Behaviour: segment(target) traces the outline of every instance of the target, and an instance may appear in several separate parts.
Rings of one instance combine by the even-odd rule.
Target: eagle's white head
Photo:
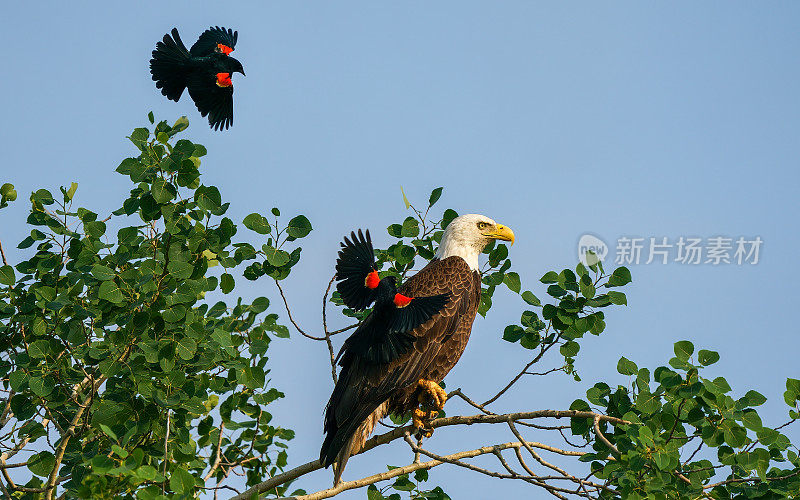
[[[483,215],[475,214],[466,214],[453,219],[446,228],[443,235],[435,257],[441,259],[453,256],[460,256],[466,261],[472,270],[478,270],[478,256],[492,239],[498,239],[514,243],[514,234],[511,229]]]

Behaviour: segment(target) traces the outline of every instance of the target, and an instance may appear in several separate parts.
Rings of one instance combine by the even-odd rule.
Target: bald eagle
[[[438,384],[456,364],[465,349],[478,308],[481,292],[481,282],[477,257],[491,240],[515,241],[512,230],[482,215],[469,214],[457,217],[446,227],[434,259],[398,288],[392,277],[378,278],[371,241],[360,233],[343,242],[337,263],[337,287],[346,305],[359,311],[376,302],[373,310],[345,342],[337,358],[341,368],[339,377],[326,408],[324,423],[325,438],[321,448],[320,461],[325,468],[334,463],[334,485],[338,484],[348,458],[359,451],[379,420],[391,413],[413,412],[413,425],[422,430],[436,412],[421,409],[419,404],[430,399],[435,407],[442,409],[447,395]]]

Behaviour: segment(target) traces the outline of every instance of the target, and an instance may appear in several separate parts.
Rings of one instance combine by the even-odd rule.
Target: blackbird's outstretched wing
[[[216,76],[206,72],[199,72],[191,75],[188,80],[188,91],[195,104],[203,117],[208,116],[210,126],[215,130],[226,129],[233,124],[233,86],[222,87],[217,84]]]
[[[234,50],[238,37],[238,32],[217,26],[209,29],[202,33],[196,43],[191,47],[190,52],[192,56],[208,56],[217,51],[217,45],[221,44]]]
[[[356,310],[363,310],[375,301],[377,294],[378,278],[375,266],[374,252],[369,231],[366,231],[366,237],[359,229],[358,234],[352,232],[349,240],[346,236],[338,255],[336,266],[337,290],[341,296],[343,301],[347,307]]]
[[[357,357],[370,365],[386,364],[396,360],[408,352],[413,346],[416,338],[411,332],[442,310],[449,300],[449,294],[445,293],[432,296],[411,298],[400,295],[400,300],[378,303],[371,313],[351,336],[345,342],[337,358],[344,356]],[[405,303],[402,307],[398,306],[398,302]]]
[[[390,332],[410,332],[427,321],[441,310],[447,303],[449,298],[449,294],[445,293],[436,295],[424,297],[413,297],[407,306],[397,307],[395,303],[394,311],[392,311],[389,327]]]

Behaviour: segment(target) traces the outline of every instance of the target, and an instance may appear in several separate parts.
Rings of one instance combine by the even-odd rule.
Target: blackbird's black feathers
[[[186,87],[202,116],[208,116],[209,125],[216,130],[226,129],[233,124],[233,85],[222,86],[218,85],[218,73],[227,73],[230,78],[235,72],[244,73],[241,63],[236,59],[217,50],[218,43],[234,48],[239,34],[235,31],[219,27],[213,27],[204,32],[193,46],[191,50],[187,50],[175,28],[158,43],[150,61],[150,71],[157,88],[168,98],[177,102]]]
[[[449,298],[448,293],[425,297],[413,297],[403,308],[394,303],[398,289],[395,276],[387,276],[380,280],[375,288],[371,289],[366,286],[365,279],[375,268],[374,252],[369,231],[364,234],[359,230],[358,234],[352,232],[350,238],[345,238],[338,256],[336,267],[337,288],[346,306],[355,310],[363,310],[375,301],[375,306],[370,314],[344,344],[337,358],[341,358],[342,366],[350,362],[350,358],[356,357],[366,364],[373,365],[391,362],[406,353],[413,346],[414,338],[409,332],[427,321],[445,306]]]
[[[177,29],[173,28],[172,35],[166,34],[162,41],[158,42],[152,54],[153,57],[150,62],[151,73],[156,85],[167,98],[177,102],[181,96],[186,86],[186,79],[189,72],[189,63],[191,56],[180,38]]]
[[[449,298],[448,294],[441,294],[432,296],[414,298],[408,306],[399,309],[392,319],[389,325],[389,330],[393,332],[406,332],[412,330],[440,311],[446,304]]]
[[[233,87],[221,87],[217,85],[215,81],[210,81],[201,74],[191,74],[187,82],[189,93],[198,109],[203,117],[208,116],[210,126],[215,130],[226,129],[233,123]]]
[[[217,26],[209,29],[202,33],[197,41],[190,49],[190,53],[194,56],[208,56],[215,52],[218,44],[222,44],[234,49],[238,38],[238,32]]]
[[[360,229],[357,234],[351,231],[351,239],[345,238],[338,256],[336,267],[337,286],[337,290],[341,296],[343,301],[347,307],[357,311],[364,310],[374,301],[377,295],[377,289],[370,289],[365,286],[365,280],[368,274],[375,270],[375,262],[373,249],[369,231],[366,231],[366,238]]]

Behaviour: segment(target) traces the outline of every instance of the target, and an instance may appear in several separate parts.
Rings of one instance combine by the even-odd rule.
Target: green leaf
[[[115,271],[103,265],[96,264],[92,266],[91,273],[95,278],[101,281],[105,281],[112,280],[116,275]]]
[[[99,298],[107,300],[113,303],[121,303],[123,300],[123,294],[114,281],[104,281],[100,286],[98,293]]]
[[[767,398],[758,392],[754,390],[749,390],[742,399],[746,402],[747,406],[759,406],[763,404],[767,401]]]
[[[286,264],[290,261],[290,254],[283,250],[272,247],[267,245],[263,245],[262,250],[266,257],[267,262],[271,265],[275,267],[280,267]]]
[[[715,363],[720,360],[720,356],[717,351],[703,350],[698,351],[698,359],[701,365],[708,366]]]
[[[169,135],[173,136],[189,127],[189,122],[186,116],[181,116],[175,121],[170,130]]]
[[[287,229],[287,234],[294,238],[302,238],[308,235],[312,230],[312,225],[306,216],[302,215],[298,215],[290,220]]]
[[[14,184],[6,183],[0,186],[0,209],[8,205],[8,203],[17,199],[17,193],[13,185]]]
[[[52,471],[55,465],[55,457],[50,451],[43,451],[34,455],[29,458],[27,467],[35,475],[43,477],[48,477]]]
[[[615,287],[622,286],[632,281],[630,272],[627,268],[623,266],[618,268],[614,270],[608,281],[607,286],[611,287]]]
[[[580,345],[576,342],[572,341],[568,341],[560,347],[560,353],[565,357],[574,357],[578,353],[580,349]]]
[[[16,191],[13,184],[9,183],[4,183],[0,188],[0,196],[8,199],[13,202],[16,198]],[[13,200],[11,197],[13,194]]]
[[[791,378],[787,378],[786,383],[786,389],[797,397],[800,396],[800,380]]]
[[[247,228],[252,230],[260,234],[265,235],[271,233],[271,227],[269,223],[266,218],[261,215],[257,213],[251,213],[243,219],[243,223]]]
[[[416,237],[420,232],[419,224],[416,218],[411,217],[407,217],[404,221],[402,225],[401,234],[404,237]]]
[[[175,349],[176,353],[184,360],[189,360],[193,358],[197,350],[197,345],[196,341],[188,337],[184,337],[176,343]]]
[[[638,375],[638,368],[635,362],[629,360],[623,356],[619,359],[617,367],[617,371],[621,374],[626,375]]]
[[[171,261],[167,266],[168,272],[174,277],[179,280],[184,280],[190,278],[194,270],[193,265],[187,262],[177,261]]]
[[[636,408],[647,415],[650,415],[656,412],[661,406],[659,395],[643,391],[637,396],[635,404]]]
[[[382,494],[374,484],[373,484],[368,487],[367,492],[367,500],[384,500],[385,497]]]
[[[443,215],[443,218],[441,224],[442,229],[445,229],[450,222],[458,216],[458,214],[455,210],[451,209],[446,209]]]
[[[607,295],[609,299],[613,304],[622,305],[627,305],[627,300],[625,294],[621,292],[609,291]]]
[[[172,490],[179,494],[189,493],[193,491],[195,482],[193,476],[186,470],[182,468],[177,468],[172,473],[169,483]]]
[[[751,409],[747,409],[743,411],[742,421],[744,426],[754,431],[759,431],[763,428],[763,424],[761,418],[755,410]]]
[[[100,423],[99,426],[101,430],[115,441],[119,441],[118,437],[109,426],[105,425],[107,424]]]
[[[168,203],[174,196],[174,195],[169,184],[165,179],[159,177],[154,180],[151,188],[151,192],[155,201],[161,204]]]
[[[270,301],[265,297],[259,297],[254,299],[250,307],[254,312],[259,313],[264,311],[268,308]]]
[[[410,208],[410,204],[405,194],[402,186],[400,187],[402,195],[405,208],[408,209]]]
[[[10,265],[5,265],[0,268],[0,284],[11,286],[15,285],[16,279],[15,274],[13,269]]]
[[[414,483],[409,480],[406,475],[402,475],[404,476],[399,476],[392,486],[394,489],[402,491],[412,491],[415,487]]]
[[[556,272],[552,271],[548,271],[547,273],[540,278],[540,282],[544,283],[545,284],[556,283],[558,280],[558,275]]]
[[[509,342],[516,342],[520,340],[525,332],[523,328],[517,325],[509,325],[504,329],[503,339]]]
[[[726,421],[727,422],[723,422],[723,435],[725,442],[733,448],[738,448],[744,445],[746,440],[746,432],[744,428]]]
[[[434,189],[433,190],[429,198],[429,207],[431,207],[438,201],[441,196],[443,189],[443,187],[438,187]]]
[[[221,277],[220,282],[220,286],[221,290],[224,294],[228,294],[233,290],[235,285],[235,281],[232,275],[228,273],[224,273]]]
[[[533,306],[540,306],[541,304],[540,300],[531,292],[530,291],[526,291],[522,293],[522,299],[527,303]]]
[[[52,377],[48,376],[42,377],[32,377],[29,381],[29,385],[33,393],[38,396],[43,398],[49,395],[53,390],[55,386],[55,381]]]
[[[77,189],[78,188],[78,184],[74,182],[72,182],[69,189],[66,192],[66,198],[67,196],[68,201],[72,200]]]
[[[84,230],[87,235],[96,238],[98,238],[104,234],[106,230],[106,224],[101,221],[93,221],[89,222],[84,222]]]
[[[521,289],[521,281],[519,275],[515,272],[506,272],[503,278],[503,281],[509,289],[515,292],[515,293],[519,293]]]
[[[674,350],[676,357],[682,361],[687,361],[694,351],[694,345],[689,341],[679,341],[674,344]]]

